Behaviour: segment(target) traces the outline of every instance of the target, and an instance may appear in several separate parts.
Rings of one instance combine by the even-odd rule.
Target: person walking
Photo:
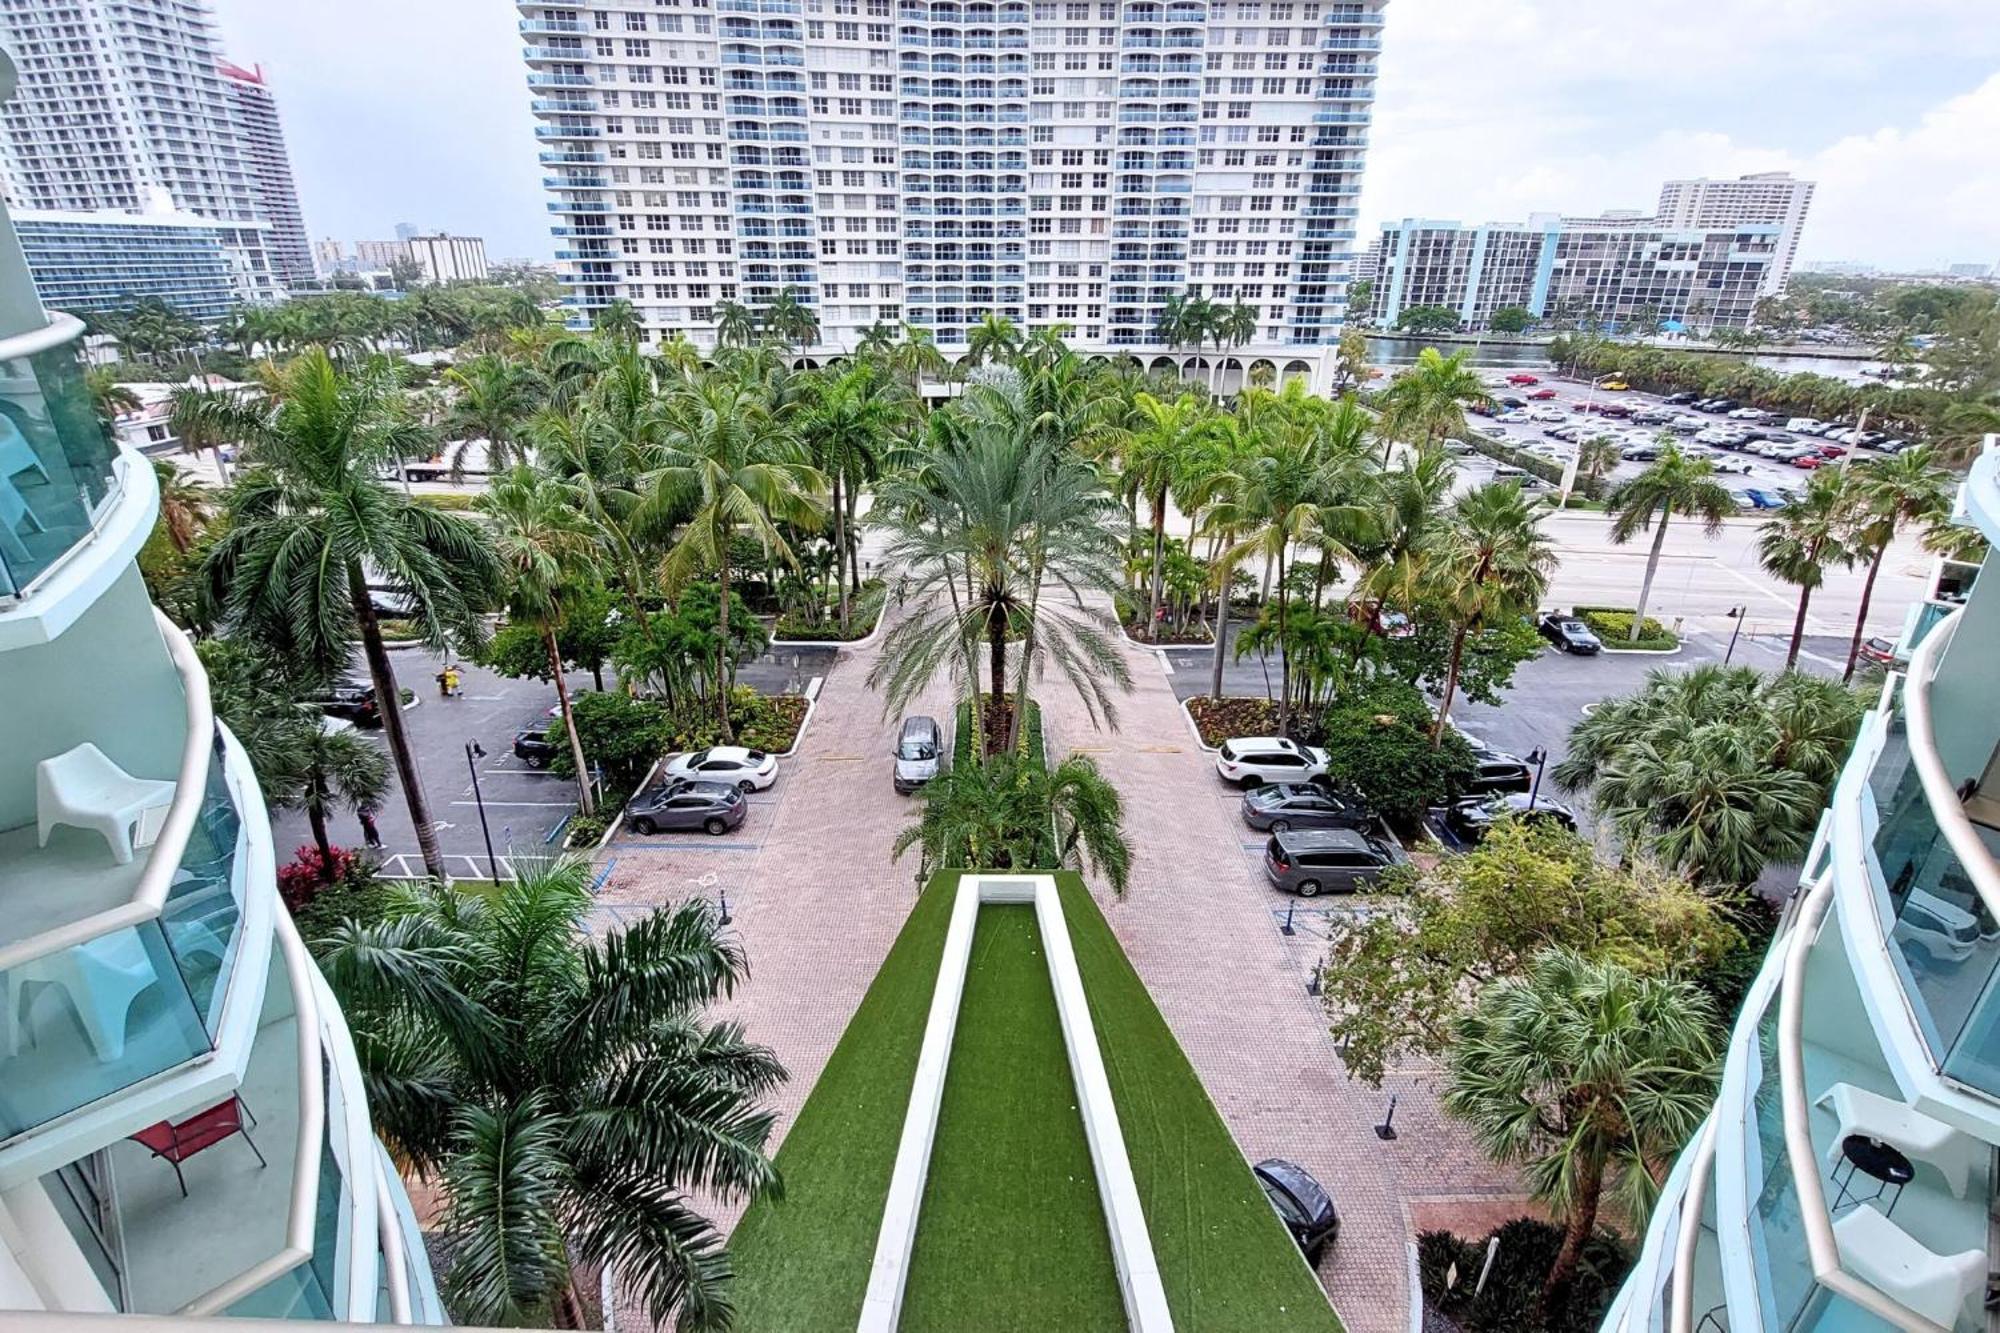
[[[357,809],[357,814],[363,833],[365,844],[369,849],[380,851],[384,846],[377,822],[377,807],[370,803],[360,805]]]
[[[461,669],[456,663],[445,667],[443,674],[444,697],[462,697]]]

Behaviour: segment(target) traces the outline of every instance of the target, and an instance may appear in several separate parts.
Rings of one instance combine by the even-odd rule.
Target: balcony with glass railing
[[[97,418],[75,349],[84,327],[68,315],[54,315],[44,328],[0,342],[0,609],[28,594],[45,575],[93,537],[116,504],[120,490],[118,448]]]

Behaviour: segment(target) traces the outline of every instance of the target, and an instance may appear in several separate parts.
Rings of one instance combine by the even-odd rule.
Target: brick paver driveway
[[[1120,731],[1093,731],[1079,701],[1053,678],[1040,687],[1051,753],[1089,752],[1122,789],[1135,856],[1131,888],[1123,901],[1097,891],[1109,920],[1248,1158],[1283,1156],[1305,1165],[1330,1188],[1344,1216],[1341,1239],[1321,1264],[1321,1274],[1343,1319],[1354,1333],[1400,1333],[1407,1321],[1405,1242],[1417,1228],[1485,1214],[1483,1206],[1517,1188],[1440,1120],[1421,1071],[1397,1071],[1379,1093],[1345,1078],[1307,983],[1313,954],[1302,929],[1289,941],[1278,932],[1284,899],[1264,885],[1244,849],[1245,836],[1206,755],[1197,748],[1153,652],[1128,648],[1136,692],[1119,701]],[[793,1077],[776,1098],[784,1127],[803,1102],[914,901],[914,859],[892,865],[888,845],[915,809],[889,785],[889,760],[896,724],[864,681],[876,649],[846,650],[827,678],[801,754],[790,759],[773,803],[758,806],[740,839],[659,838],[642,848],[618,843],[600,901],[609,917],[699,893],[725,893],[751,963],[751,980],[724,1009],[781,1058]],[[1391,1092],[1401,1097],[1393,1143],[1373,1134]],[[943,686],[918,709],[947,722],[952,706]]]

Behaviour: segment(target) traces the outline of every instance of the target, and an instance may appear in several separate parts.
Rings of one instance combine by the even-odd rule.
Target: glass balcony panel
[[[1776,1042],[1777,1008],[1775,997],[1758,1031],[1761,1078],[1750,1098],[1749,1113],[1755,1118],[1745,1138],[1756,1154],[1762,1185],[1755,1198],[1753,1215],[1747,1219],[1753,1259],[1758,1272],[1758,1293],[1763,1315],[1763,1328],[1773,1331],[1791,1329],[1810,1303],[1816,1286],[1809,1263],[1802,1261],[1807,1252],[1803,1217],[1785,1146]]]
[[[67,342],[30,355],[0,361],[0,599],[18,594],[87,536],[108,509],[117,485],[112,463],[118,451],[97,418],[76,355],[76,344]]]

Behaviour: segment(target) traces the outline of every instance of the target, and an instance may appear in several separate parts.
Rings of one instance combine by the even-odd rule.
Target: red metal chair
[[[184,1199],[188,1193],[180,1164],[188,1158],[234,1135],[241,1135],[257,1157],[261,1168],[268,1165],[243,1124],[246,1116],[253,1127],[257,1120],[240,1099],[233,1096],[177,1123],[163,1120],[128,1137],[173,1166]]]

